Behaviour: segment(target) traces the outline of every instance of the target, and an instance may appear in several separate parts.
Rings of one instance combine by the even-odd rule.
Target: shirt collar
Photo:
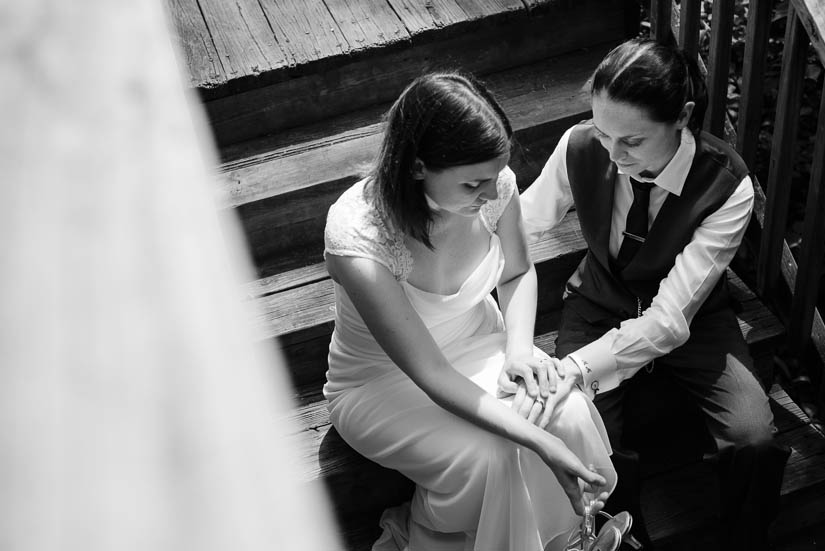
[[[649,178],[637,176],[635,178],[640,181],[647,182],[651,182],[669,192],[675,195],[680,196],[696,151],[696,146],[695,139],[692,132],[686,128],[681,129],[681,139],[680,144],[676,152],[669,162],[662,171],[656,178]]]

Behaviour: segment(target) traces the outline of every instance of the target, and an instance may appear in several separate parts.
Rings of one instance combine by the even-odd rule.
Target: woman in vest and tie
[[[729,302],[725,274],[749,223],[753,202],[752,182],[744,162],[725,142],[700,130],[707,101],[706,88],[695,62],[677,49],[648,40],[631,40],[610,51],[594,73],[591,92],[593,118],[566,131],[538,178],[522,195],[524,225],[532,238],[553,228],[574,205],[588,246],[587,254],[567,283],[557,349],[559,373],[572,378],[593,398],[605,422],[620,483],[608,502],[607,510],[629,510],[636,518],[634,533],[651,548],[639,507],[638,455],[622,447],[623,409],[628,390],[653,374],[673,380],[696,402],[718,447],[724,549],[764,549],[768,545],[767,528],[777,512],[782,475],[788,451],[774,442],[774,424],[766,393],[752,371],[753,363]]]

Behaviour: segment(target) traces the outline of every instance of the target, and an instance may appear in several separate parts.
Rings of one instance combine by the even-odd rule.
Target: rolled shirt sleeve
[[[568,141],[572,129],[568,129],[562,136],[539,176],[524,192],[520,197],[523,223],[528,243],[533,243],[539,240],[541,235],[555,227],[564,217],[574,204],[572,193],[567,173],[566,154]]]

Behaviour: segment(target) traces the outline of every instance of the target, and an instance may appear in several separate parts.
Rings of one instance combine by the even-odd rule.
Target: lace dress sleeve
[[[487,229],[492,233],[496,231],[498,220],[511,200],[514,193],[517,190],[515,173],[508,167],[506,167],[500,174],[497,183],[498,198],[485,204],[481,209],[482,219]]]
[[[327,216],[325,231],[325,248],[324,255],[348,256],[365,258],[378,262],[387,268],[397,280],[405,280],[412,269],[412,257],[404,242],[403,236],[400,232],[392,231],[372,203],[365,198],[364,191],[365,181],[361,181],[351,187],[331,206]]]

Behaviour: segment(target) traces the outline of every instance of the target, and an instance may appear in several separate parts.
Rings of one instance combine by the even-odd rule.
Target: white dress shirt
[[[631,377],[643,366],[655,358],[666,354],[687,341],[691,321],[729,264],[740,244],[751,215],[754,194],[751,179],[746,175],[725,203],[715,212],[703,220],[688,244],[676,258],[674,265],[662,281],[650,307],[639,317],[622,322],[619,328],[610,330],[600,338],[569,355],[582,369],[586,391],[593,395],[593,387],[602,392],[613,389],[623,380]],[[541,234],[552,229],[574,205],[566,166],[567,148],[571,129],[565,133],[537,179],[521,196],[524,225],[530,241],[538,240]],[[654,179],[639,178],[656,184],[651,188],[648,215],[649,228],[669,194],[680,195],[696,151],[695,138],[689,130],[682,130],[680,145],[674,156],[659,175]],[[616,182],[608,252],[614,259],[620,249],[627,213],[633,201],[633,191],[627,175],[618,172]]]

